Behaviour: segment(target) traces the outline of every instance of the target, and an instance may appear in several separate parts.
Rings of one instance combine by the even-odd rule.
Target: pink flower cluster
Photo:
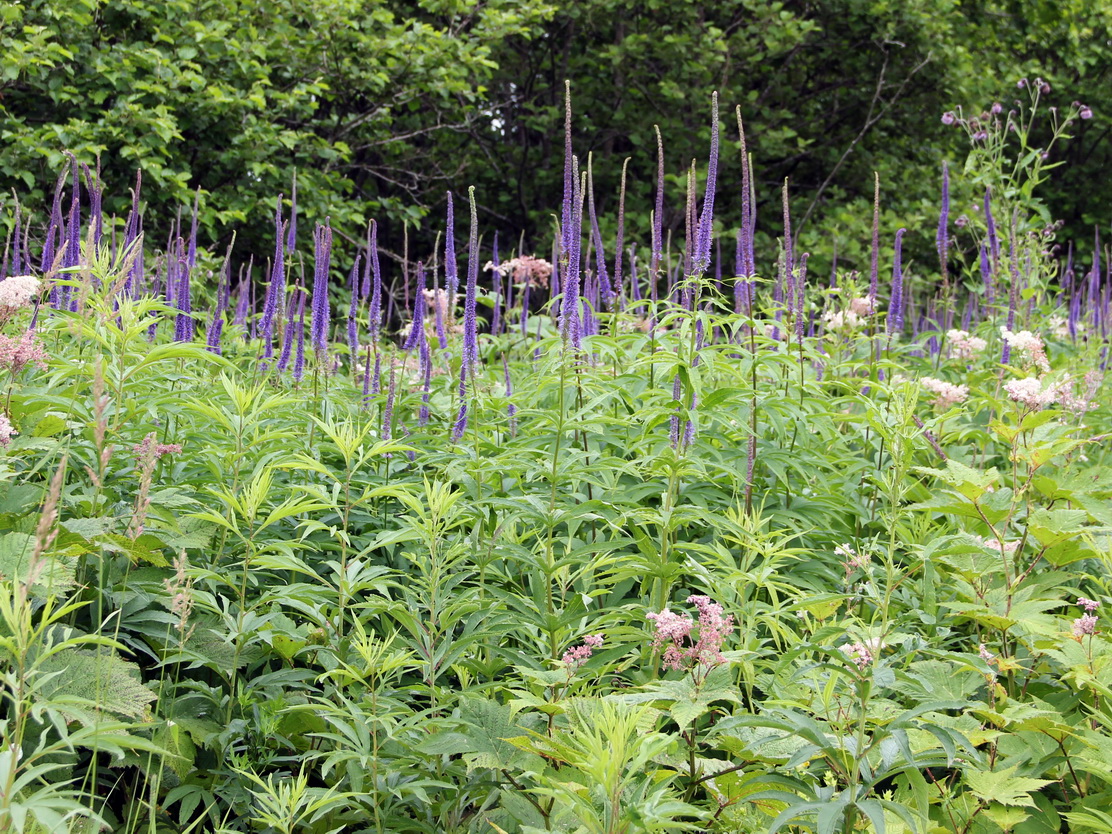
[[[849,308],[850,312],[859,317],[866,317],[874,314],[876,310],[876,302],[875,297],[870,295],[855,298],[850,301]]]
[[[591,657],[594,650],[602,646],[604,639],[602,634],[585,635],[581,645],[569,648],[562,657],[562,661],[567,667],[569,672],[579,668]]]
[[[1083,414],[1097,407],[1096,395],[1103,380],[1103,375],[1097,370],[1087,372],[1083,380],[1083,387],[1079,393],[1075,393],[1075,387],[1073,383],[1063,383],[1058,398],[1060,405],[1066,410],[1079,415]],[[1064,390],[1068,384],[1068,390]]]
[[[726,637],[734,630],[734,619],[732,615],[723,616],[723,607],[704,595],[691,595],[686,599],[698,610],[698,639],[691,637],[696,624],[691,615],[676,613],[666,608],[658,613],[649,613],[645,617],[656,625],[652,646],[656,649],[664,648],[663,665],[667,668],[678,670],[690,669],[698,666],[711,667],[726,662],[721,650]]]
[[[1053,384],[1044,389],[1042,381],[1033,377],[1028,377],[1023,379],[1012,380],[1004,384],[1004,388],[1010,399],[1032,410],[1040,410],[1045,407],[1052,404],[1058,399],[1060,386]]]
[[[0,282],[0,318],[7,319],[17,310],[26,306],[40,293],[40,280],[30,275],[22,276],[11,276]]]
[[[553,271],[552,264],[546,260],[532,256],[520,256],[501,263],[497,268],[498,272],[503,276],[512,276],[516,281],[527,283],[531,286],[547,287],[549,279]],[[495,269],[493,262],[488,262],[483,269],[488,271]]]
[[[1001,334],[1004,341],[1015,351],[1020,355],[1025,364],[1035,366],[1045,372],[1050,370],[1050,364],[1045,352],[1045,346],[1041,338],[1029,331],[1012,332],[1006,327],[1000,327]]]
[[[835,547],[834,554],[843,557],[843,565],[848,571],[854,568],[864,570],[868,568],[871,562],[870,554],[866,553],[859,553],[848,543],[844,543]]]
[[[14,375],[18,374],[23,368],[30,364],[36,364],[42,369],[46,368],[47,355],[34,331],[25,331],[20,337],[12,337],[0,334],[0,368],[8,370]]]
[[[986,348],[987,344],[985,339],[971,335],[965,330],[951,329],[947,331],[946,338],[953,356],[959,359],[966,360],[972,359]]]
[[[863,669],[872,664],[876,656],[885,645],[880,638],[870,638],[863,641],[858,641],[851,644],[844,644],[838,648],[848,659],[853,661],[859,669]]]
[[[11,437],[18,434],[7,415],[0,415],[0,445],[5,447],[9,445],[11,441]]]
[[[1085,614],[1073,621],[1071,629],[1074,638],[1079,641],[1083,636],[1095,634],[1098,618],[1094,612],[1100,605],[1099,601],[1081,597],[1077,601],[1077,605],[1085,610]]]
[[[133,450],[137,458],[141,461],[150,456],[154,459],[158,459],[167,454],[180,454],[183,447],[179,444],[168,444],[156,443],[156,435],[152,432],[145,437],[142,442],[134,446]]]
[[[970,393],[967,385],[957,385],[941,380],[930,377],[923,377],[920,381],[923,388],[934,394],[935,398],[931,401],[933,405],[939,408],[948,408],[956,404],[964,403]]]
[[[1098,617],[1093,614],[1086,614],[1072,621],[1072,633],[1075,639],[1080,640],[1083,636],[1095,634]]]

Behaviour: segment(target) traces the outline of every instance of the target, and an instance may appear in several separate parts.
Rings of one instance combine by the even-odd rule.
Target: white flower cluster
[[[923,377],[920,381],[923,388],[936,395],[931,404],[941,408],[947,408],[953,405],[963,403],[967,399],[969,392],[968,385],[958,385],[930,377]]]
[[[1012,380],[1004,384],[1005,391],[1012,400],[1023,405],[1032,410],[1039,410],[1054,403],[1057,399],[1059,394],[1059,385],[1052,384],[1044,389],[1042,380],[1032,377],[1027,377],[1022,379]]]
[[[851,309],[844,311],[828,311],[823,314],[823,320],[828,330],[834,331],[855,330],[861,327],[864,322],[863,317]]]
[[[970,335],[967,331],[956,329],[949,329],[946,335],[946,339],[950,346],[953,355],[959,359],[968,360],[980,353],[987,347],[986,339]]]
[[[9,314],[29,304],[31,300],[39,294],[40,288],[39,278],[29,275],[11,276],[0,282],[0,311]]]
[[[1012,332],[1007,327],[1001,326],[1000,330],[1003,339],[1013,350],[1020,354],[1026,364],[1032,364],[1045,372],[1051,370],[1045,351],[1045,347],[1041,337],[1029,331]]]

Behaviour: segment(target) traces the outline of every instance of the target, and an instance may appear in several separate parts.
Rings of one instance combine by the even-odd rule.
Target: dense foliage
[[[1112,827],[1112,647],[1101,626],[1112,592],[1112,415],[1105,385],[1112,292],[1099,262],[1059,274],[1034,190],[1048,170],[1032,142],[1038,84],[1021,113],[977,122],[955,114],[953,129],[979,137],[962,176],[943,170],[941,205],[934,210],[938,267],[906,265],[901,231],[865,244],[876,267],[816,278],[792,240],[787,200],[778,256],[754,238],[751,194],[715,193],[719,119],[701,201],[691,175],[684,240],[669,251],[640,206],[628,225],[642,255],[601,257],[593,195],[567,133],[556,265],[525,252],[483,266],[473,193],[465,269],[449,236],[392,298],[405,324],[394,333],[374,232],[357,256],[325,222],[314,227],[312,269],[301,269],[288,215],[275,218],[274,271],[256,293],[180,225],[165,252],[144,245],[136,213],[114,239],[98,225],[98,190],[60,190],[44,242],[15,235],[0,290],[0,364],[7,382],[0,434],[0,831],[518,832],[809,831],[1102,832]],[[715,202],[741,215],[736,269],[712,278]],[[981,213],[951,210],[950,187],[982,193]],[[1059,115],[1058,137],[1086,117],[1076,106]],[[335,288],[331,267],[352,263],[346,289]]]

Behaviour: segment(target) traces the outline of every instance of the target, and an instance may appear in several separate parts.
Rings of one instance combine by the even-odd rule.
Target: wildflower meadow
[[[1112,601],[1112,412],[1108,384],[1112,281],[1103,243],[1063,240],[1035,196],[1057,173],[1048,153],[1100,110],[1058,101],[1043,80],[1023,80],[1007,93],[1019,104],[971,103],[931,117],[965,136],[965,156],[940,160],[931,215],[882,234],[885,182],[877,176],[858,256],[824,253],[820,275],[794,236],[792,183],[765,194],[741,106],[707,95],[710,147],[690,169],[667,172],[662,142],[650,202],[628,199],[624,174],[611,218],[596,211],[595,171],[622,161],[579,153],[570,86],[562,125],[564,196],[546,236],[504,237],[474,191],[449,193],[433,245],[415,241],[402,258],[378,245],[385,225],[340,226],[299,206],[297,184],[253,208],[274,223],[266,252],[207,243],[193,202],[162,228],[145,217],[147,183],[102,182],[98,160],[72,155],[46,205],[8,204],[0,299],[0,693],[0,832],[440,833],[855,832],[987,834],[1112,831],[1112,649],[1103,614]],[[129,212],[108,217],[102,200],[131,187]],[[662,224],[666,205],[685,219],[675,235]]]

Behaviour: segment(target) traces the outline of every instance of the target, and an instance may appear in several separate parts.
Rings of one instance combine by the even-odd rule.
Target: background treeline
[[[0,5],[0,189],[38,211],[47,206],[67,149],[87,163],[102,157],[106,211],[126,216],[136,169],[142,166],[146,227],[159,229],[200,191],[201,242],[220,246],[236,231],[240,253],[270,251],[274,202],[297,171],[300,213],[309,222],[329,216],[338,233],[356,241],[367,218],[379,219],[382,247],[400,254],[408,224],[411,252],[426,252],[443,223],[444,192],[476,185],[485,233],[499,229],[504,256],[524,236],[525,248],[546,251],[562,186],[562,95],[564,78],[573,82],[576,154],[593,157],[596,198],[604,235],[613,240],[622,160],[629,158],[628,204],[650,206],[655,186],[656,124],[662,135],[668,173],[667,226],[681,229],[686,170],[693,159],[706,160],[710,92],[720,91],[724,129],[720,222],[726,271],[732,268],[731,224],[740,169],[732,107],[741,104],[758,180],[760,232],[777,235],[780,183],[790,178],[799,245],[839,252],[844,264],[861,266],[871,218],[872,171],[881,175],[885,232],[907,225],[910,249],[929,257],[937,214],[940,162],[961,166],[970,143],[965,132],[942,124],[941,113],[960,105],[975,113],[998,101],[1011,108],[1018,78],[1041,76],[1052,85],[1052,104],[1083,100],[1097,116],[1075,126],[1073,141],[1055,147],[1052,162],[1068,162],[1040,192],[1045,216],[1063,219],[1070,237],[1086,236],[1112,215],[1112,191],[1101,186],[1112,148],[1108,139],[1112,4],[1104,0],[719,0],[566,0],[562,2],[419,0],[115,0],[17,0]],[[972,184],[955,184],[955,214],[979,197]],[[631,238],[647,241],[648,211],[635,211]]]

